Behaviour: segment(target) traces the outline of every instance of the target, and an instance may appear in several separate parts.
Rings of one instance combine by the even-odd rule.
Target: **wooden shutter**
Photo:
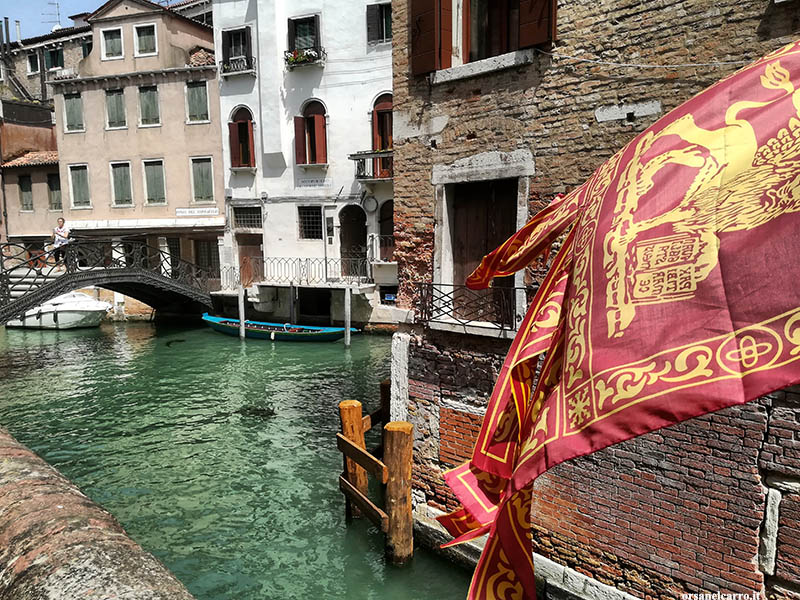
[[[555,40],[556,16],[557,0],[520,0],[519,17],[520,26],[519,35],[519,47],[524,48],[544,44]]]
[[[313,117],[316,152],[315,163],[320,164],[327,163],[326,130],[324,115],[315,114]]]
[[[231,167],[242,167],[240,143],[238,131],[238,123],[234,122],[228,124],[231,159]]]
[[[245,55],[248,59],[253,55],[252,51],[251,34],[251,29],[248,25],[244,28],[245,46]]]
[[[307,164],[306,153],[305,131],[306,127],[305,122],[305,118],[301,116],[294,117],[295,141],[295,154],[296,164]]]
[[[292,19],[288,19],[288,50],[292,51],[296,50],[295,34],[295,21]]]
[[[229,61],[230,55],[231,46],[230,31],[222,31],[222,46],[223,62],[226,63]]]
[[[411,0],[411,69],[412,75],[424,74],[439,69],[451,67],[452,41],[452,0]]]
[[[440,0],[439,13],[439,20],[437,29],[438,35],[438,55],[439,61],[437,65],[437,69],[443,69],[450,68],[452,64],[452,0]]]
[[[314,35],[315,39],[314,48],[318,50],[322,48],[321,39],[320,17],[318,14],[314,16]]]
[[[247,121],[248,142],[249,148],[249,164],[246,166],[255,167],[256,163],[255,161],[254,146],[254,138],[253,121]]]
[[[374,42],[383,40],[381,33],[380,12],[380,6],[376,4],[367,5],[366,19],[367,17],[367,42]]]

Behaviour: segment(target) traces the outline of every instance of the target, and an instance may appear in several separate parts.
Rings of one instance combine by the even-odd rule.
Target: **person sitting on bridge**
[[[66,227],[64,218],[58,218],[57,223],[57,227],[53,229],[54,249],[54,257],[57,265],[62,264],[63,259],[65,256],[66,250],[65,246],[69,243],[70,230]]]

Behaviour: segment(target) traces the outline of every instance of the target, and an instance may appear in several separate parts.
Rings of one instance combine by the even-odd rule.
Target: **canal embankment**
[[[192,596],[161,562],[131,539],[113,516],[87,497],[71,482],[32,451],[14,439],[7,430],[0,428],[0,596],[6,600],[27,600],[33,598],[57,598],[61,600],[76,600],[116,598],[158,600],[193,600]]]

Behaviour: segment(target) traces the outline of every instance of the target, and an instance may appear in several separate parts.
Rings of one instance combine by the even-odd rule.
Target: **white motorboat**
[[[13,327],[39,329],[67,329],[83,327],[96,327],[111,307],[109,303],[97,300],[86,294],[79,292],[71,292],[57,297],[37,307],[26,312],[22,318],[13,320],[6,323],[6,327]]]

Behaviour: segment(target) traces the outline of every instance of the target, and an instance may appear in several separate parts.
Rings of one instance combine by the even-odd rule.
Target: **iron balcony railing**
[[[524,293],[526,298],[531,289],[515,287],[495,287],[484,290],[472,290],[463,285],[456,285],[425,283],[418,283],[415,319],[417,323],[427,324],[433,322],[462,325],[492,326],[505,330],[516,330],[518,323],[517,299],[520,291]]]
[[[394,258],[395,243],[393,235],[387,235],[369,234],[368,241],[368,258],[369,262],[392,262]]]
[[[265,258],[253,257],[241,257],[239,267],[222,267],[221,284],[223,289],[234,289],[241,283],[248,287],[253,284],[300,285],[308,285],[343,284],[352,285],[364,283],[371,283],[372,279],[368,266],[366,254],[350,258],[308,258],[274,257]]]
[[[220,64],[220,70],[223,75],[229,75],[241,73],[255,72],[255,58],[252,56],[241,56],[239,57],[234,57],[224,60]]]
[[[378,150],[357,152],[348,156],[349,159],[355,161],[356,173],[356,179],[364,181],[389,180],[393,178],[393,149],[386,150]]]

